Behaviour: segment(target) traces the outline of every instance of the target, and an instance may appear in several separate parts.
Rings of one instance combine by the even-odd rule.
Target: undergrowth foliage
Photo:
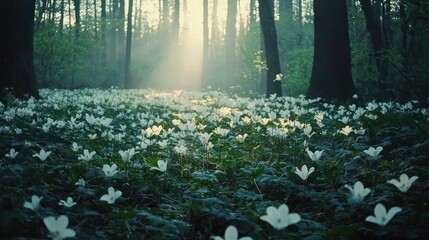
[[[0,233],[3,238],[17,238],[140,239],[232,239],[238,235],[244,239],[417,239],[429,234],[428,176],[429,144],[429,112],[413,102],[404,104],[371,102],[360,105],[337,106],[315,99],[285,97],[257,98],[211,91],[190,92],[180,91],[160,92],[152,90],[85,89],[79,90],[41,90],[42,100],[16,100],[0,105],[0,177]]]

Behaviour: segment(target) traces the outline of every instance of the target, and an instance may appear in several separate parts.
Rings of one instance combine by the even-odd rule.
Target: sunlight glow
[[[186,13],[184,10],[183,2],[181,2],[180,26],[179,41],[171,41],[170,45],[165,49],[164,56],[160,63],[149,78],[150,85],[155,88],[168,89],[199,89],[201,84],[202,62],[202,47],[203,43],[202,24],[202,2],[189,1]]]
[[[165,54],[159,64],[154,70],[148,80],[150,86],[159,89],[186,89],[193,90],[201,88],[203,61],[203,1],[191,1],[181,1],[179,41],[170,41],[170,44],[163,50]],[[227,0],[219,0],[218,5],[218,28],[221,32],[221,38],[223,38],[225,28],[227,11]],[[240,29],[240,21],[247,22],[247,15],[249,3],[239,4],[239,10],[237,14],[237,34]],[[209,16],[208,20],[209,32],[209,37],[211,35],[213,3],[209,0]],[[149,22],[155,21],[159,21],[159,16],[152,15],[153,19],[149,19]]]

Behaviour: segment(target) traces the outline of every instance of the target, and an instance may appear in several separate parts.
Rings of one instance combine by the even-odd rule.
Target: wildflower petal
[[[377,224],[379,224],[379,220],[373,216],[367,216],[365,220],[365,221]]]
[[[375,217],[380,218],[383,216],[386,216],[386,210],[383,204],[378,203],[375,208],[374,211],[374,213]]]
[[[224,239],[228,239],[229,240],[229,239],[233,240],[238,239],[238,232],[236,228],[237,227],[235,227],[231,225],[225,230],[225,234]]]
[[[399,207],[393,207],[388,211],[386,219],[388,220],[386,221],[388,221],[393,218],[393,216],[402,211],[403,210]]]
[[[290,213],[288,216],[288,225],[294,224],[299,222],[301,219],[300,215],[296,213]]]

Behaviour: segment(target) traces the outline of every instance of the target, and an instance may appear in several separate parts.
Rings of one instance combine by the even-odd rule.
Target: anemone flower
[[[55,240],[60,240],[71,237],[75,237],[76,233],[73,229],[67,228],[69,221],[68,217],[66,215],[62,215],[57,218],[53,216],[49,216],[44,218],[43,221],[50,233],[50,237]]]
[[[45,161],[51,153],[51,151],[46,151],[43,149],[42,149],[38,152],[40,153],[37,153],[33,154],[33,157],[38,157],[40,160]]]
[[[306,151],[308,155],[311,159],[312,160],[316,162],[319,160],[321,156],[324,151],[324,150],[321,151],[317,150],[313,152],[310,150],[308,149],[310,148],[306,148]]]
[[[356,202],[358,203],[363,201],[364,197],[365,197],[372,191],[368,188],[364,188],[364,185],[359,181],[358,181],[354,184],[353,189],[350,185],[346,184],[345,186],[351,193],[351,200],[352,202]]]
[[[84,150],[83,154],[79,155],[78,160],[90,161],[96,153],[95,151],[89,152],[89,150],[88,149],[84,149]]]
[[[77,204],[71,197],[68,197],[66,201],[64,200],[59,200],[61,201],[57,204],[60,205],[64,206],[68,208],[69,208]]]
[[[401,208],[397,207],[392,207],[387,213],[384,205],[380,203],[378,203],[375,208],[374,211],[374,216],[370,216],[366,217],[365,221],[377,224],[381,226],[385,226],[393,217],[395,215],[402,210]]]
[[[111,177],[115,175],[117,172],[118,174],[117,166],[116,164],[112,164],[110,167],[108,164],[104,164],[102,170],[107,177]]]
[[[109,204],[113,204],[116,200],[118,198],[122,195],[122,192],[118,190],[116,192],[113,187],[109,187],[108,190],[108,194],[103,195],[100,199],[100,201],[105,201]]]
[[[40,197],[36,195],[33,195],[31,198],[31,202],[25,201],[23,206],[26,208],[30,209],[34,211],[38,210],[40,206],[40,202],[43,198],[44,197]]]
[[[300,215],[296,213],[289,213],[289,209],[287,205],[286,204],[282,204],[277,208],[273,206],[271,206],[267,207],[266,211],[267,215],[261,216],[260,219],[267,222],[274,228],[278,230],[279,230],[283,229],[292,224],[294,224],[298,223],[301,219]]]
[[[306,165],[303,165],[301,168],[301,170],[296,167],[295,166],[295,170],[294,173],[298,175],[302,180],[306,181],[309,175],[314,172],[315,168],[313,167],[312,166],[309,170]]]
[[[6,153],[5,156],[6,157],[10,159],[13,159],[20,153],[18,152],[13,148],[11,149],[10,149],[9,153]]]
[[[216,240],[252,240],[252,238],[250,237],[244,237],[238,238],[238,231],[236,227],[232,225],[231,225],[227,227],[224,234],[224,238],[223,238],[219,236],[212,236],[211,239]]]
[[[367,149],[363,151],[365,153],[371,157],[373,158],[377,158],[382,150],[383,150],[383,147],[379,146],[377,147],[378,148],[370,147]]]
[[[157,162],[158,167],[151,167],[150,170],[157,170],[162,172],[166,172],[167,168],[168,161],[167,163],[167,161],[159,160]]]
[[[407,192],[408,190],[411,186],[418,178],[418,176],[414,176],[410,178],[409,178],[407,174],[404,173],[400,175],[399,180],[393,179],[392,179],[387,182],[395,186],[402,192]]]

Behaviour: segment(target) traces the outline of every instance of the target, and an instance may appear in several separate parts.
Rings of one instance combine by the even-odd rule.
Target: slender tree
[[[35,6],[35,1],[25,0],[4,0],[0,9],[0,28],[6,36],[2,38],[3,43],[0,46],[0,99],[2,99],[5,93],[5,88],[12,87],[16,97],[23,98],[29,96],[39,97],[39,94],[36,83],[33,61],[33,42],[34,28]]]
[[[274,20],[273,1],[271,0],[258,0],[259,6],[259,15],[261,23],[261,28],[263,35],[265,54],[266,61],[268,70],[266,76],[266,97],[270,97],[272,94],[276,94],[278,96],[282,96],[281,80],[276,80],[276,75],[281,73],[279,57],[277,39],[277,33]]]
[[[228,0],[228,5],[226,25],[225,42],[225,54],[226,58],[225,65],[226,63],[225,70],[226,75],[224,81],[224,87],[229,82],[233,80],[236,70],[236,28],[237,6],[237,0]]]
[[[126,45],[125,58],[125,62],[124,83],[124,88],[131,88],[130,63],[131,65],[131,53],[132,33],[132,16],[133,0],[129,0],[128,6],[127,27]]]
[[[378,72],[378,81],[377,83],[379,100],[382,100],[384,95],[385,90],[385,86],[388,72],[388,63],[385,54],[386,47],[382,32],[382,25],[380,22],[380,16],[375,15],[376,11],[374,10],[370,0],[360,0],[360,3],[365,16],[367,29],[370,35],[371,41],[375,56],[376,64]]]
[[[314,53],[312,73],[310,84],[307,94],[307,98],[315,98],[319,97],[330,100],[337,100],[340,102],[347,102],[356,93],[356,89],[352,80],[351,65],[350,43],[349,39],[346,1],[332,0],[314,0]]]
[[[102,48],[101,59],[102,68],[104,69],[106,67],[107,59],[106,40],[107,42],[106,35],[107,37],[106,32],[107,28],[106,27],[107,14],[106,7],[106,0],[101,0],[101,4],[100,27],[100,31],[101,35],[100,39]]]
[[[207,63],[208,57],[209,40],[209,36],[208,17],[208,0],[203,0],[203,69],[205,68]]]
[[[219,38],[218,18],[218,13],[217,15],[218,9],[218,0],[213,0],[212,18],[211,33],[211,45],[213,46],[217,45],[217,42]]]
[[[60,7],[60,20],[59,25],[61,35],[63,33],[64,25],[64,19],[65,5],[64,0],[61,0]]]
[[[180,31],[180,0],[175,0],[174,5],[174,10],[172,24],[172,40],[176,43],[178,43]]]
[[[75,25],[75,37],[76,41],[78,41],[80,37],[80,31],[81,21],[80,8],[81,4],[80,0],[74,0],[75,22],[74,27]]]
[[[117,27],[118,25],[118,57],[118,61],[117,65],[119,70],[119,78],[123,77],[124,70],[125,48],[126,43],[125,38],[125,0],[119,0],[119,9]]]

